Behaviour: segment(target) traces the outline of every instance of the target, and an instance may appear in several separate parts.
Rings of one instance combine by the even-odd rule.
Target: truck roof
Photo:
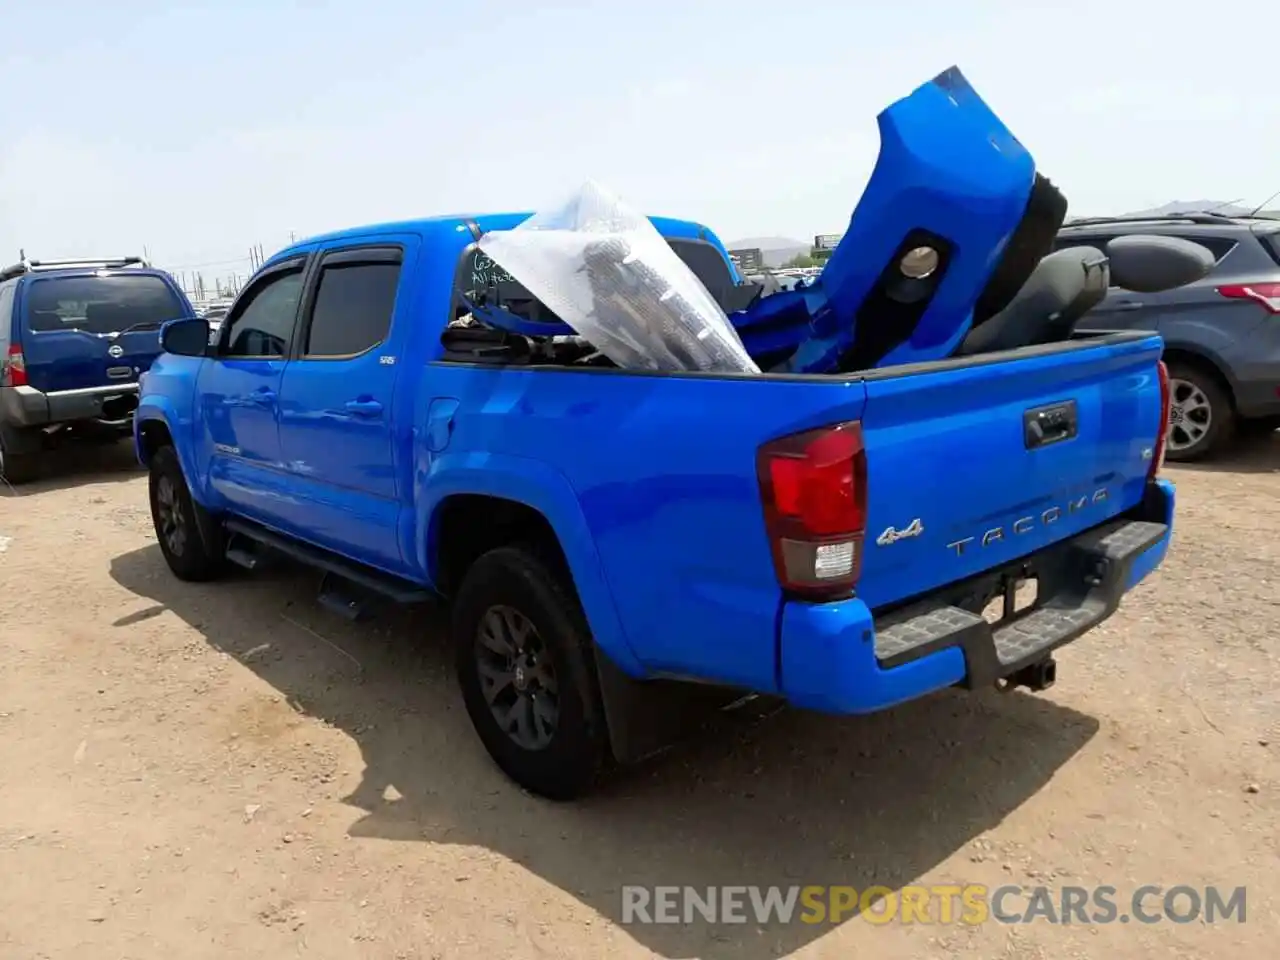
[[[469,223],[473,223],[483,232],[512,229],[534,214],[530,211],[480,214],[450,214],[354,227],[306,238],[274,255],[271,261],[311,247],[315,244],[401,233],[431,233],[443,231],[470,231]],[[664,237],[671,238],[708,241],[723,249],[720,239],[705,225],[693,221],[668,217],[650,216],[649,220]]]

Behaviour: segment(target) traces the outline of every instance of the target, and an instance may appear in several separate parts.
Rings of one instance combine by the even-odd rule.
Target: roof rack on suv
[[[149,260],[141,256],[129,256],[109,258],[94,258],[55,260],[34,260],[27,258],[24,251],[20,251],[20,261],[10,266],[0,269],[0,282],[22,275],[43,270],[82,268],[97,268],[102,269],[135,266],[146,268],[150,266]]]
[[[1132,223],[1165,221],[1178,222],[1187,222],[1208,225],[1233,223],[1236,219],[1228,215],[1209,212],[1188,212],[1180,213],[1149,215],[1130,215],[1089,217],[1071,220],[1064,223],[1061,229],[1115,223]]]

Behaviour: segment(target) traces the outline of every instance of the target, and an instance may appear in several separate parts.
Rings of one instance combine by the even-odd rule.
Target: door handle
[[[261,406],[271,406],[276,402],[277,394],[273,391],[265,388],[252,393],[251,398],[252,402]]]
[[[380,415],[383,410],[383,405],[379,402],[375,400],[352,400],[345,403],[345,409],[352,414],[356,416],[367,417],[375,417]]]
[[[1143,304],[1141,302],[1131,301],[1121,301],[1116,305],[1116,309],[1120,311],[1135,311],[1143,308]]]

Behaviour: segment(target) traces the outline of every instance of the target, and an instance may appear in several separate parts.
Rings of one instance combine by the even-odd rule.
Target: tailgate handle
[[[1023,419],[1025,445],[1027,449],[1034,449],[1074,438],[1078,429],[1078,414],[1076,400],[1071,400],[1025,411]]]

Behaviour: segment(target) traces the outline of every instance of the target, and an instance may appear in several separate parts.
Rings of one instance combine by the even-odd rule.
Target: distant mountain
[[[1253,208],[1219,200],[1198,200],[1194,201],[1173,201],[1158,207],[1137,211],[1125,215],[1133,217],[1155,217],[1186,213],[1214,212],[1227,216],[1239,216],[1249,213]]]
[[[725,244],[728,250],[749,249],[761,249],[766,267],[780,267],[799,254],[808,253],[811,249],[812,243],[784,237],[758,237],[736,240]]]

